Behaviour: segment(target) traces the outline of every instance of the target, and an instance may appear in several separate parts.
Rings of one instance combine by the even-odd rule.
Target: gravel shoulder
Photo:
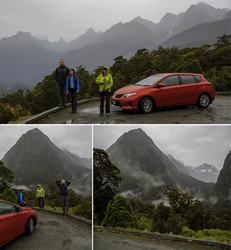
[[[117,249],[126,250],[138,250],[142,249],[149,250],[186,250],[184,249],[191,250],[197,250],[204,249],[211,250],[220,249],[216,247],[207,246],[196,244],[169,241],[159,240],[151,238],[141,237],[137,237],[129,235],[125,235],[121,234],[94,232],[94,250],[119,250]]]

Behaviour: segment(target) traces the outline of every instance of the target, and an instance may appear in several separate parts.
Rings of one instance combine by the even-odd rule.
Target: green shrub
[[[226,242],[231,241],[231,231],[224,231],[217,229],[206,229],[200,230],[196,232],[195,231],[188,228],[189,227],[184,226],[182,229],[182,232],[184,236],[189,237],[203,239],[210,240],[221,241]]]
[[[0,199],[2,199],[13,203],[17,203],[17,197],[15,193],[12,189],[8,188],[7,188],[2,192],[4,193],[0,194]]]
[[[182,228],[182,232],[184,236],[189,237],[194,237],[196,234],[194,230],[187,228],[189,227],[183,226]]]
[[[87,200],[83,202],[79,205],[75,207],[73,207],[73,215],[77,215],[78,216],[83,217],[89,220],[92,220],[92,202],[91,200]]]
[[[146,230],[150,231],[152,228],[152,220],[150,219],[145,218],[147,217],[142,216],[137,222],[137,228],[140,230],[146,231]]]
[[[137,219],[130,204],[129,200],[124,197],[120,195],[116,195],[113,200],[112,204],[109,203],[107,208],[106,215],[102,223],[103,226],[110,227],[132,228],[136,227],[137,229]]]

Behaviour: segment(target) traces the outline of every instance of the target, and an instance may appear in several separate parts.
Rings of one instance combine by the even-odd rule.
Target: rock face
[[[120,187],[120,192],[129,197],[138,199],[142,201],[151,202],[162,198],[163,194],[163,186],[168,185],[175,187],[182,191],[187,191],[198,196],[202,196],[214,186],[214,184],[202,182],[178,170],[174,163],[162,152],[158,148],[147,134],[141,129],[135,129],[124,134],[112,145],[106,150],[112,162],[121,170],[122,181]]]
[[[191,47],[195,46],[196,47],[201,46],[205,44],[212,44],[216,43],[217,39],[217,37],[219,37],[225,34],[231,34],[231,28],[230,26],[231,18],[226,18],[228,19],[224,19],[206,23],[201,23],[196,25],[181,32],[176,34],[172,34],[172,36],[161,44],[161,46],[166,47],[170,47],[177,46],[181,48],[187,47]]]
[[[217,197],[216,203],[215,205],[219,207],[226,207],[230,209],[231,209],[231,151],[230,151],[227,156],[224,162],[224,164],[219,176],[213,192],[215,196],[216,199]]]
[[[38,183],[44,185],[48,179],[52,180],[56,180],[59,174],[68,181],[71,181],[71,188],[80,193],[85,194],[91,194],[91,170],[88,162],[84,157],[83,161],[79,156],[73,154],[66,150],[62,150],[52,143],[49,138],[38,129],[35,128],[22,135],[16,143],[5,155],[2,160],[7,168],[13,170],[15,177],[15,185],[24,185],[31,189],[35,188]]]

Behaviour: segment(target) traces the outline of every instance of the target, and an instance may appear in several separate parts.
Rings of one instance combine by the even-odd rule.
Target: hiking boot
[[[110,113],[105,114],[108,116],[110,116]]]
[[[99,116],[103,116],[103,113],[99,113]]]

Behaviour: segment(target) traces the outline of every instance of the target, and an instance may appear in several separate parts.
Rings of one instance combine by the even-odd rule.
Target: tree
[[[88,197],[86,198],[79,204],[75,207],[74,206],[73,211],[74,215],[80,216],[85,218],[89,220],[92,220],[92,201],[91,197]]]
[[[57,84],[54,78],[54,72],[51,72],[53,73],[49,75],[45,77],[44,77],[43,81],[37,84],[33,91],[33,104],[31,108],[32,108],[32,113],[35,114],[54,107],[58,105],[57,86]]]
[[[175,212],[180,214],[184,214],[187,210],[193,203],[193,197],[189,194],[185,192],[183,193],[181,193],[176,189],[169,186],[166,186],[165,189],[165,193],[169,200],[169,203],[171,207]]]
[[[7,104],[1,103],[0,101],[0,123],[3,124],[7,123],[15,118],[14,117],[14,116],[10,109],[9,105]]]
[[[211,209],[206,208],[202,203],[202,202],[198,200],[194,200],[192,196],[189,194],[185,192],[180,192],[174,188],[167,186],[165,188],[165,193],[169,200],[169,202],[171,209],[175,214],[175,215],[179,215],[180,217],[185,220],[185,224],[191,229],[196,230],[200,230],[206,228],[212,228],[214,225],[215,218],[212,213]],[[182,222],[181,218],[180,220],[178,221]]]
[[[231,210],[226,208],[222,209],[221,209],[215,212],[215,216],[219,219],[218,221],[218,225],[217,225],[219,229],[226,230],[230,230],[231,232]]]
[[[86,70],[86,68],[81,65],[77,67],[76,73],[78,77],[80,86],[80,91],[78,95],[78,99],[86,99],[91,97],[91,95],[95,95],[93,94],[95,90],[93,87],[95,83],[94,84],[94,79],[93,75]]]
[[[8,188],[7,188],[3,191],[4,192],[0,194],[0,199],[2,199],[13,203],[17,203],[17,197],[15,193],[12,189]]]
[[[68,191],[69,201],[69,206],[72,207],[78,206],[81,202],[82,199],[81,195],[76,194],[74,190],[70,188]]]
[[[137,219],[134,213],[130,203],[128,199],[121,195],[116,195],[113,200],[112,204],[109,203],[107,209],[105,218],[102,222],[103,226],[109,227],[113,227],[132,228],[137,227]]]
[[[94,191],[94,211],[97,216],[99,224],[102,220],[103,220],[108,203],[108,202],[112,201],[113,198],[117,192],[116,188],[118,187],[121,180],[120,173],[119,169],[114,165],[111,162],[108,155],[104,150],[94,148],[94,153]]]
[[[0,193],[5,192],[3,191],[7,188],[11,188],[11,185],[14,179],[13,171],[5,167],[3,162],[1,160],[0,162]]]
[[[153,220],[153,231],[162,233],[166,233],[168,229],[167,226],[167,221],[169,217],[171,209],[170,208],[170,207],[165,206],[163,202],[159,203],[161,204],[158,204],[156,209],[154,213]]]
[[[56,206],[61,206],[60,196],[59,193],[59,189],[55,181],[51,180],[47,180],[47,186],[49,191],[50,192],[46,194],[48,206],[49,205],[53,207]]]
[[[212,45],[217,49],[222,48],[230,48],[231,46],[231,35],[227,35],[225,34],[220,37],[218,37],[217,41],[218,42]]]

